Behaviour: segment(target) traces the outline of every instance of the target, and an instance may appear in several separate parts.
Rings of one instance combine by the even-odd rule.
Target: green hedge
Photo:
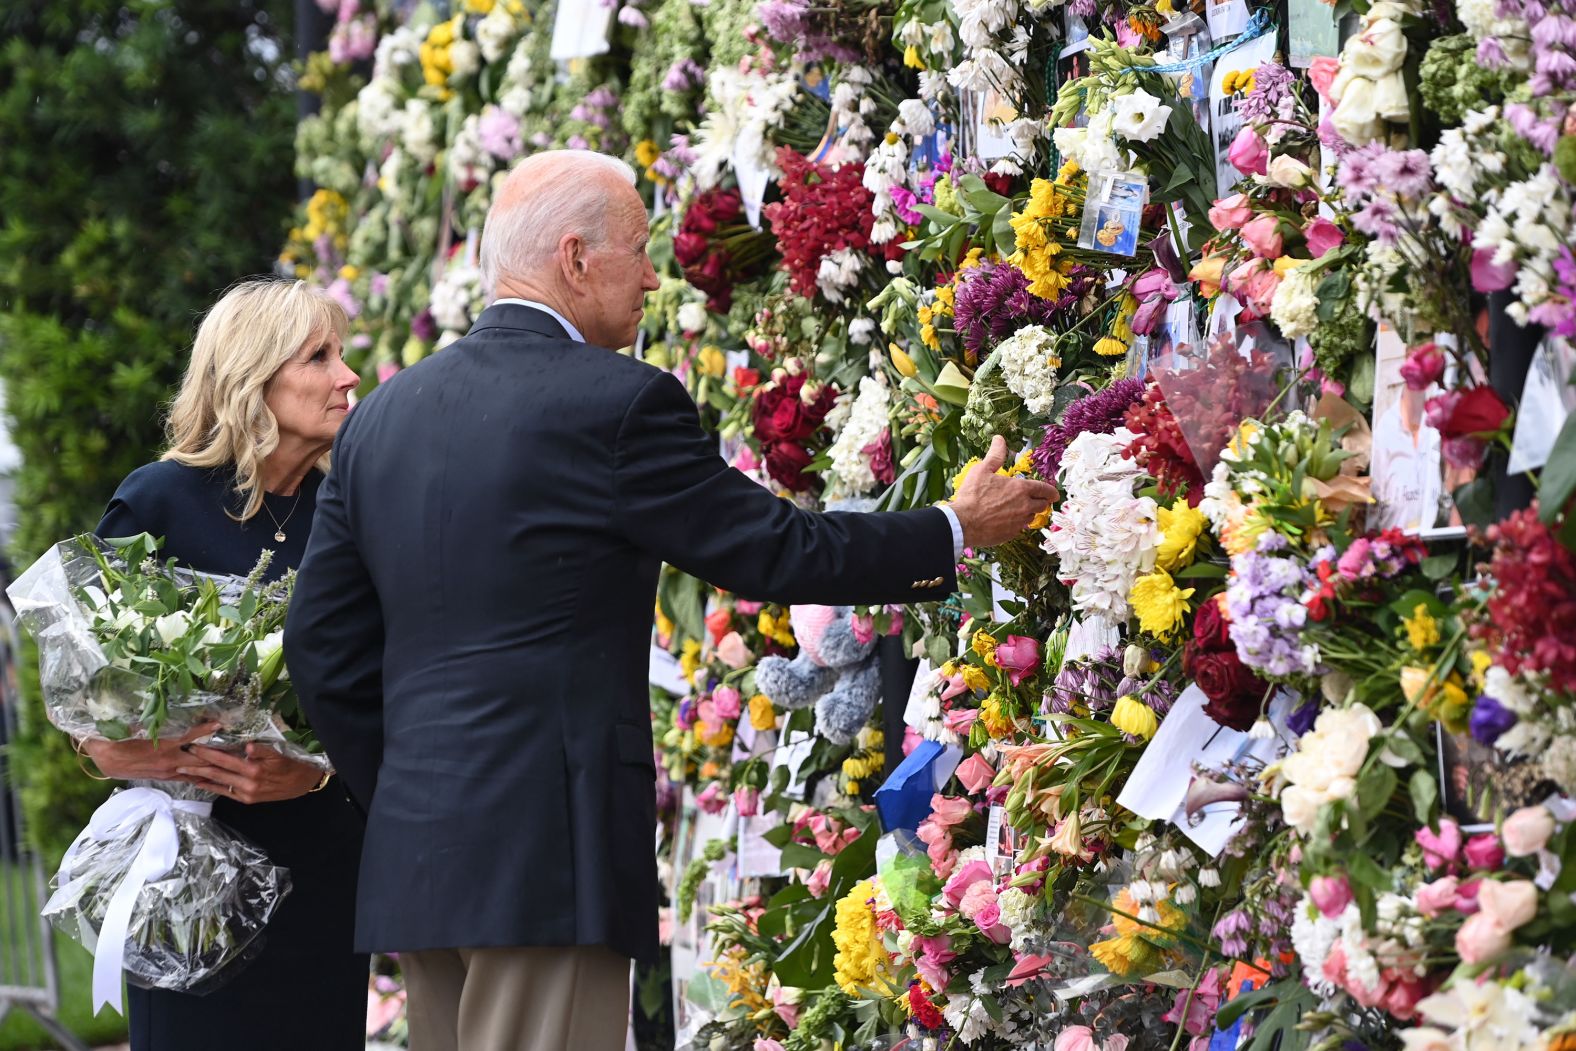
[[[160,442],[162,408],[180,374],[196,319],[232,281],[270,269],[294,198],[292,141],[295,116],[287,37],[294,6],[287,0],[53,0],[0,6],[0,379],[5,383],[10,431],[24,458],[14,492],[20,519],[11,554],[20,567],[57,539],[92,527],[121,477],[153,455]],[[36,709],[36,689],[29,690],[12,764],[34,837],[48,852],[59,853],[104,791],[79,773],[67,742],[44,724]]]

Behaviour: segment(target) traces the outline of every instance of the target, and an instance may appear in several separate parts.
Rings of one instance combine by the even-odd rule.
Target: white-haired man
[[[897,603],[938,599],[950,591],[961,546],[988,547],[1016,535],[1056,494],[1047,484],[995,475],[1004,453],[1000,440],[949,508],[885,514],[811,514],[771,495],[722,462],[682,385],[669,374],[611,350],[633,342],[645,293],[659,286],[646,252],[648,221],[627,165],[589,152],[552,152],[524,160],[503,183],[483,231],[482,268],[496,298],[464,339],[386,382],[357,408],[339,435],[286,628],[286,657],[306,711],[368,821],[359,886],[357,948],[399,952],[409,984],[412,1043],[420,1051],[611,1051],[623,1045],[629,959],[656,955],[658,886],[652,847],[655,789],[646,668],[656,578],[662,561],[747,597],[786,603]]]

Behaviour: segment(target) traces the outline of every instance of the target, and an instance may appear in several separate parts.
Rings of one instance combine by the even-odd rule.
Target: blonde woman
[[[245,575],[265,548],[275,552],[268,574],[273,578],[298,565],[304,552],[327,456],[359,379],[340,357],[348,320],[337,302],[301,282],[259,278],[235,286],[212,308],[198,329],[188,370],[168,418],[169,447],[160,460],[137,469],[122,482],[95,532],[115,538],[145,532],[165,538],[165,554],[200,571]],[[318,770],[255,744],[242,756],[190,744],[85,741],[79,747],[110,779],[184,779],[219,794],[213,814],[291,870],[293,888],[264,932],[261,954],[215,991],[203,996],[133,988],[128,991],[132,1051],[359,1051],[364,1048],[368,959],[352,952],[355,889],[363,822],[341,788]]]

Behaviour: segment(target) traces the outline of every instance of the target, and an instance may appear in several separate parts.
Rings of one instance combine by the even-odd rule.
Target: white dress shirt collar
[[[508,304],[526,306],[546,313],[562,325],[570,338],[576,342],[585,343],[585,339],[581,332],[564,316],[548,305],[535,301],[518,298],[509,297],[496,299],[489,305]]]

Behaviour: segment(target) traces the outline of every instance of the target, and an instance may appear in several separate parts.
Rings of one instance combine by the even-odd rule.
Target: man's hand
[[[1006,442],[999,434],[994,438],[987,454],[969,474],[951,504],[963,529],[965,545],[976,550],[990,548],[1015,538],[1027,529],[1032,521],[1059,498],[1058,489],[1050,483],[1019,477],[1009,478],[995,474],[1006,460]]]

